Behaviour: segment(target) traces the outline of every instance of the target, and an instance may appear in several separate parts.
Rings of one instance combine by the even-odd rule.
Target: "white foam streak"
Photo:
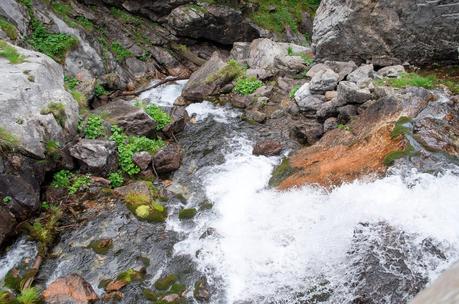
[[[175,101],[181,94],[181,92],[187,81],[188,80],[179,80],[174,82],[166,84],[142,93],[139,97],[142,100],[147,99],[152,103],[165,107],[172,107]],[[149,84],[150,86],[155,84],[159,82],[159,80],[155,80]]]
[[[228,123],[230,118],[234,118],[238,116],[237,112],[226,107],[215,106],[215,105],[207,101],[204,101],[200,103],[194,103],[190,105],[186,108],[187,111],[190,116],[194,115],[197,121],[201,121],[205,119],[210,116],[212,116],[214,120],[220,122],[224,123]]]

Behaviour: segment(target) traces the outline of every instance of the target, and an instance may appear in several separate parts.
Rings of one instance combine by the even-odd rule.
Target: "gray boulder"
[[[348,81],[343,81],[339,83],[337,91],[337,100],[338,104],[342,105],[349,104],[362,104],[371,99],[372,99],[372,93],[367,89],[360,89],[355,83]]]
[[[331,91],[335,89],[338,83],[339,75],[332,70],[330,69],[323,69],[315,74],[312,78],[309,85],[309,88],[312,93],[319,94],[323,94],[327,91]]]
[[[400,76],[402,74],[406,72],[404,67],[401,65],[394,65],[396,66],[391,66],[385,67],[377,71],[377,75],[381,77],[385,77],[396,78]]]
[[[143,171],[147,169],[151,163],[152,162],[152,158],[151,154],[145,151],[141,151],[134,154],[132,158],[134,163]]]
[[[177,144],[170,144],[161,150],[154,156],[153,160],[153,164],[156,172],[160,174],[165,173],[170,173],[175,171],[180,168],[182,158],[180,148]]]
[[[114,141],[101,140],[81,139],[80,141],[69,149],[72,156],[79,161],[81,171],[104,176],[117,169],[117,160],[116,145]]]
[[[0,244],[2,244],[8,237],[11,233],[11,232],[14,228],[16,222],[13,215],[9,212],[8,212],[6,208],[2,207],[0,207]]]
[[[374,77],[374,69],[372,64],[368,64],[366,65],[362,65],[347,76],[347,80],[355,83],[360,87],[367,87],[371,82]]]
[[[357,65],[352,61],[342,62],[344,61],[327,61],[326,60],[325,65],[332,69],[333,71],[339,74],[339,78],[338,81],[341,81],[345,79],[347,75],[348,75],[357,69]]]
[[[368,60],[375,64],[384,66],[398,64],[408,61],[412,64],[423,65],[441,62],[448,63],[457,63],[459,42],[459,32],[457,28],[457,15],[459,11],[459,6],[451,4],[444,4],[450,2],[419,0],[401,0],[397,1],[385,0],[357,0],[353,1],[339,0],[322,0],[314,21],[313,45],[315,49],[318,60],[352,60],[359,64]]]

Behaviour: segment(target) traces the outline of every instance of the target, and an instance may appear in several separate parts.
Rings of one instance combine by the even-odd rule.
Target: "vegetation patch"
[[[0,57],[6,58],[11,64],[19,64],[23,62],[25,58],[20,54],[18,52],[15,48],[3,40],[0,40]]]
[[[109,93],[101,84],[97,84],[95,87],[94,94],[98,97],[107,95]]]
[[[156,289],[161,290],[167,290],[177,281],[177,277],[173,274],[169,274],[157,280],[154,285]]]
[[[79,191],[90,186],[92,182],[91,178],[86,175],[78,175],[74,174],[67,170],[60,170],[54,174],[52,183],[50,184],[55,188],[63,188],[67,190],[69,194],[73,195]]]
[[[43,24],[34,17],[31,23],[32,30],[32,34],[28,37],[27,42],[36,50],[49,56],[58,62],[63,63],[68,52],[72,49],[78,45],[78,39],[72,35],[61,33],[53,33],[49,32]]]
[[[295,85],[294,85],[290,91],[289,96],[290,98],[294,98],[297,92],[301,86],[297,84]]]
[[[67,118],[64,104],[60,102],[50,102],[47,107],[41,110],[40,114],[45,115],[52,114],[57,123],[63,128],[65,127],[65,123]]]
[[[232,80],[236,78],[244,76],[246,68],[235,60],[233,59],[232,59],[227,62],[228,63],[217,72],[207,77],[206,81],[204,82],[208,83],[212,83],[216,81],[227,82]]]
[[[414,156],[416,153],[415,149],[410,145],[409,145],[403,150],[399,150],[393,151],[389,153],[384,157],[383,162],[385,166],[389,166],[393,165],[396,160],[399,159],[406,157]]]
[[[117,144],[117,148],[120,166],[122,171],[130,176],[136,175],[141,171],[139,167],[134,163],[132,159],[133,155],[137,152],[146,151],[153,155],[163,147],[165,146],[165,142],[160,139],[153,140],[143,136],[128,136],[123,133],[122,129],[116,126],[112,126],[112,134],[110,138],[112,140]]]
[[[4,17],[0,16],[0,29],[4,31],[7,36],[12,40],[16,40],[18,35],[18,33],[16,27],[5,19]]]
[[[27,288],[23,289],[16,299],[18,304],[38,304],[42,302],[40,293],[39,289],[38,289],[34,287],[30,287],[32,288]]]
[[[0,128],[0,153],[10,151],[15,149],[20,143],[20,142],[12,133],[1,127]]]
[[[124,178],[121,172],[113,172],[109,174],[108,178],[110,182],[110,186],[113,188],[119,187],[123,185],[124,183]]]
[[[236,82],[233,91],[239,94],[244,96],[249,95],[253,93],[259,88],[263,86],[263,83],[259,80],[258,80],[254,77],[241,77],[236,80]]]
[[[171,123],[172,120],[169,114],[164,111],[158,106],[151,104],[144,108],[145,112],[156,122],[156,128],[157,130],[161,130],[166,126]]]
[[[151,200],[150,197],[144,194],[133,192],[127,194],[124,198],[124,200],[129,210],[140,220],[157,223],[158,222],[164,222],[167,218],[167,209],[162,205],[156,202]]]
[[[92,139],[96,139],[103,136],[105,133],[104,122],[101,116],[93,114],[92,114],[88,116],[83,128],[83,131],[85,138]]]
[[[119,9],[115,7],[112,7],[111,10],[111,14],[116,18],[122,22],[126,24],[136,25],[137,26],[142,24],[143,22],[143,20],[139,17],[132,15],[129,13],[123,10]]]
[[[395,139],[401,135],[405,135],[409,133],[410,131],[410,129],[405,126],[411,122],[411,118],[404,116],[403,116],[398,119],[398,120],[395,124],[395,125],[391,133],[391,138],[394,139]]]
[[[77,23],[81,26],[86,30],[89,31],[93,31],[94,27],[94,25],[92,21],[83,16],[77,16],[75,19]]]
[[[125,59],[133,56],[133,53],[126,49],[121,43],[116,41],[111,44],[111,50],[115,57],[116,61],[121,62],[119,63],[124,62]]]
[[[54,140],[50,140],[45,143],[45,154],[48,160],[49,159],[55,161],[59,160],[61,156],[61,149],[59,142],[58,142]]]
[[[295,172],[295,169],[290,166],[289,160],[288,158],[284,158],[280,164],[273,170],[271,178],[269,182],[270,187],[275,187],[279,185],[282,181]]]

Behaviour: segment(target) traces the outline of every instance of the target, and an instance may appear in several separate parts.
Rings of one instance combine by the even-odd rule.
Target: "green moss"
[[[411,130],[407,127],[405,125],[411,122],[411,118],[404,116],[403,116],[398,119],[398,120],[395,124],[395,125],[391,133],[391,138],[394,139],[400,136],[401,135],[405,135],[409,133],[410,131]]]
[[[156,302],[158,299],[158,294],[156,292],[149,289],[144,289],[143,292],[144,297],[148,300],[154,302]]]
[[[411,145],[409,145],[403,150],[399,150],[393,151],[389,153],[384,157],[383,162],[385,166],[389,166],[393,165],[396,160],[399,159],[415,155],[416,153],[414,149]]]
[[[16,27],[5,19],[4,17],[0,16],[0,29],[2,29],[8,37],[9,38],[12,40],[16,40],[18,35],[18,33]]]
[[[74,36],[62,33],[53,33],[49,32],[43,24],[35,18],[33,18],[32,23],[32,34],[27,38],[27,42],[36,50],[45,54],[49,56],[58,62],[63,63],[68,52],[72,49],[78,45],[78,39]]]
[[[128,269],[128,270],[118,275],[117,280],[124,282],[127,284],[129,284],[135,281],[141,281],[144,279],[145,273],[143,270],[139,271],[132,269]]]
[[[159,290],[167,290],[177,281],[177,277],[173,274],[168,274],[168,275],[157,280],[154,284],[155,288]]]
[[[16,136],[15,136],[4,128],[0,127],[0,152],[4,152],[14,150],[20,143]]]
[[[107,254],[109,250],[113,248],[113,241],[110,239],[101,239],[99,240],[95,240],[91,241],[87,248],[91,249],[96,253],[101,255],[105,255]]]
[[[141,193],[131,192],[124,197],[124,200],[128,208],[138,219],[143,220],[154,223],[163,222],[167,219],[167,209],[162,205],[156,202],[151,200],[149,196]]]
[[[229,60],[225,66],[215,73],[208,76],[205,82],[207,83],[211,83],[216,81],[227,82],[228,82],[236,78],[241,77],[245,74],[245,67],[240,64],[235,60]]]
[[[181,295],[182,293],[186,291],[186,289],[187,289],[185,285],[178,283],[176,283],[172,285],[170,289],[170,293],[175,294]]]
[[[179,219],[182,220],[191,219],[197,214],[197,210],[194,208],[187,208],[179,211]]]
[[[297,84],[295,85],[294,85],[290,91],[289,96],[290,98],[294,98],[295,95],[301,86]]]
[[[57,123],[63,128],[65,127],[65,123],[67,118],[65,110],[65,106],[63,103],[57,102],[52,102],[48,104],[46,108],[42,109],[39,114],[45,115],[52,114]]]
[[[427,89],[432,89],[437,85],[438,79],[433,75],[422,76],[418,74],[414,73],[404,73],[397,78],[388,78],[376,81],[375,83],[378,85],[386,85],[398,88],[417,87],[421,87]]]
[[[11,64],[19,64],[23,62],[25,58],[20,54],[18,52],[15,48],[3,40],[0,40],[0,57],[6,58]]]
[[[275,187],[279,185],[283,180],[295,172],[295,171],[290,165],[289,160],[288,158],[284,158],[280,164],[274,169],[270,180],[269,183],[270,186]]]

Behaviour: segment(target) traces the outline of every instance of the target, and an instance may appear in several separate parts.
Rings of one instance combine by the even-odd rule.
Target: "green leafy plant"
[[[111,45],[111,50],[114,55],[115,55],[115,59],[119,62],[123,62],[126,58],[133,56],[132,52],[131,52],[125,48],[124,48],[120,42],[113,42]]]
[[[90,186],[92,181],[90,177],[86,175],[81,175],[83,176],[78,176],[74,178],[71,184],[68,188],[68,192],[72,195],[76,193],[82,189]]]
[[[63,63],[68,52],[75,47],[78,43],[78,39],[74,36],[62,33],[50,33],[42,23],[35,18],[32,19],[31,25],[32,29],[32,33],[27,39],[30,45],[36,50],[45,54],[49,56],[58,62]]]
[[[350,132],[351,130],[350,126],[342,124],[338,124],[336,127],[336,128],[341,130]]]
[[[298,85],[294,85],[290,91],[289,96],[290,98],[294,98],[295,95],[301,86],[297,84]]]
[[[111,187],[115,188],[118,187],[122,186],[124,182],[124,180],[123,176],[121,172],[114,172],[109,174],[108,178],[110,182]]]
[[[3,40],[0,40],[0,57],[6,58],[11,64],[19,64],[23,62],[24,62],[25,57],[18,53],[18,52],[15,48]]]
[[[86,138],[91,139],[96,139],[104,135],[104,131],[103,120],[101,116],[93,114],[92,114],[88,116],[84,129],[84,134]]]
[[[72,76],[64,76],[64,82],[66,89],[70,90],[74,90],[79,84],[80,82],[76,77]]]
[[[0,16],[0,29],[2,29],[8,37],[9,38],[12,40],[16,40],[18,35],[16,27],[5,19],[5,18]]]
[[[52,114],[58,124],[63,128],[65,127],[65,123],[67,118],[65,110],[65,106],[63,103],[59,102],[52,102],[48,104],[46,108],[42,109],[39,114],[45,115]]]
[[[5,196],[2,200],[3,203],[6,204],[10,204],[12,201],[12,197],[10,196]]]
[[[98,97],[103,96],[108,94],[108,92],[101,84],[97,84],[95,87],[95,89],[94,94]]]
[[[239,94],[244,96],[252,94],[254,92],[263,85],[263,83],[255,78],[256,77],[241,77],[236,80],[236,82],[233,91]]]
[[[145,112],[156,122],[156,128],[157,130],[161,130],[172,121],[172,120],[169,114],[164,111],[159,107],[155,105],[151,104],[144,108]]]
[[[92,21],[83,16],[78,16],[75,18],[77,23],[83,27],[84,29],[88,31],[92,31],[94,29],[94,25]]]
[[[50,208],[50,204],[47,202],[45,201],[41,203],[41,208],[45,210],[48,210]]]
[[[66,170],[61,170],[54,174],[52,183],[51,185],[55,188],[66,188],[70,186],[70,180],[72,176],[72,174],[70,171]]]

